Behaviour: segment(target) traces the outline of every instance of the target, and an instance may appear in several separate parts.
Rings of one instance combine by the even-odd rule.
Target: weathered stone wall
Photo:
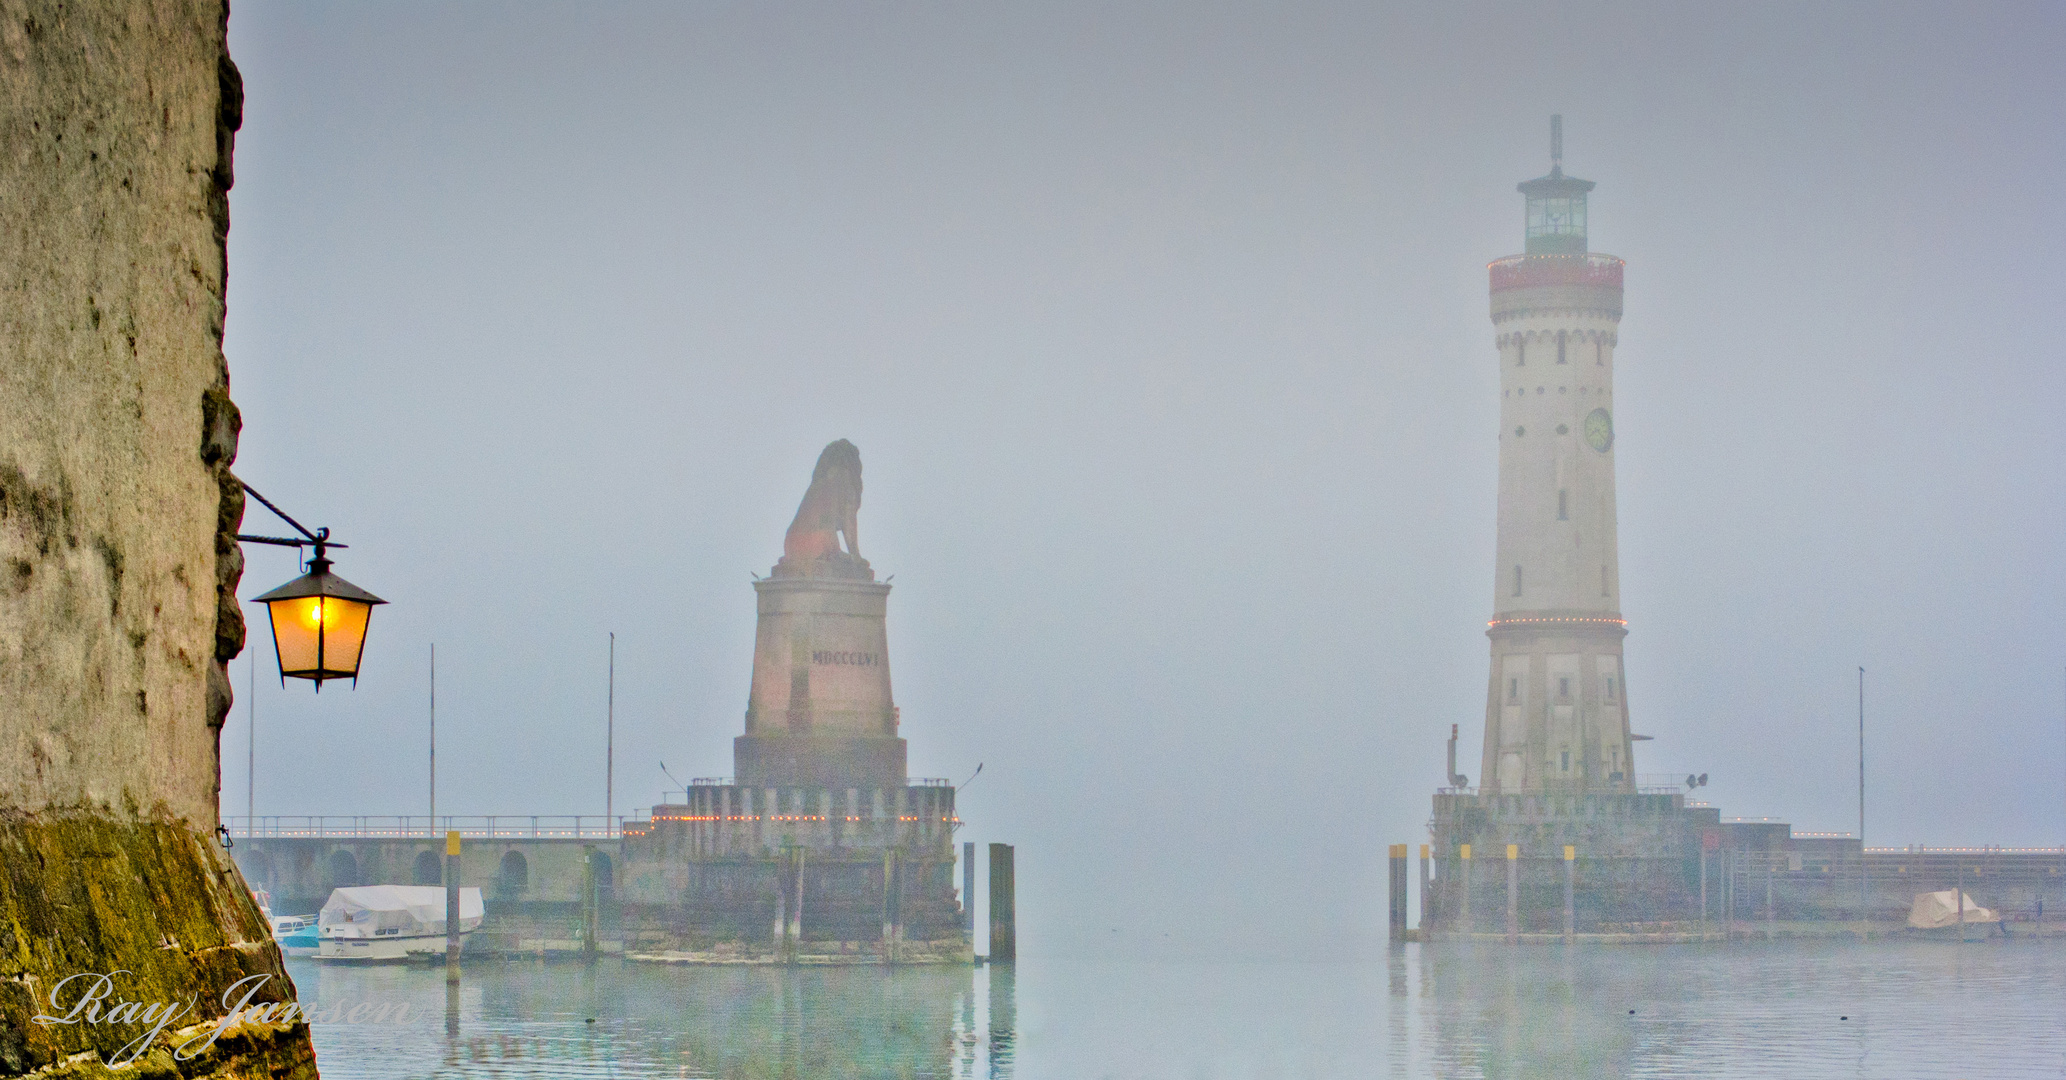
[[[242,512],[241,490],[229,473],[239,428],[222,353],[231,152],[242,109],[242,84],[225,48],[227,11],[221,0],[108,0],[98,3],[0,0],[0,869],[0,1074],[100,1075],[105,1058],[144,1030],[136,1024],[33,1025],[58,980],[82,972],[121,972],[115,991],[131,1001],[193,1001],[201,1019],[222,1012],[221,991],[245,973],[275,975],[258,1000],[292,998],[276,949],[226,854],[215,843],[219,727],[231,703],[224,663],[242,648],[244,630],[233,593],[242,565],[233,537]],[[147,1075],[314,1076],[305,1024],[224,1042],[195,1060],[173,1064],[162,1042]]]
[[[219,3],[6,4],[0,7],[0,358],[0,765],[0,803],[24,809],[95,807],[132,815],[165,814],[213,830],[218,779],[217,731],[230,699],[222,662],[240,650],[244,632],[232,592],[242,567],[232,534],[242,511],[241,493],[227,473],[239,428],[222,355],[229,150],[241,108],[241,85],[224,49],[225,10]]]

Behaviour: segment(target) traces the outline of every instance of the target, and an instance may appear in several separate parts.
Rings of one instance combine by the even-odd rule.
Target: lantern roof
[[[1532,198],[1571,197],[1586,194],[1596,186],[1595,182],[1567,176],[1563,173],[1560,165],[1553,165],[1550,174],[1517,184],[1517,191]]]
[[[254,602],[269,602],[310,597],[329,597],[375,605],[388,602],[328,571],[327,560],[319,560],[326,564],[263,594],[253,598]]]

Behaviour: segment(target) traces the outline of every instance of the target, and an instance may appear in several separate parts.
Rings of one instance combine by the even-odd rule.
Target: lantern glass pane
[[[371,608],[365,603],[333,597],[303,597],[269,602],[269,610],[282,674],[289,677],[350,677],[356,675]],[[319,622],[321,631],[319,671]]]
[[[324,598],[304,597],[269,602],[268,606],[281,673],[290,676],[313,673],[317,666],[317,614]]]
[[[333,598],[324,600],[325,621],[323,663],[326,675],[332,674],[351,678],[357,674],[364,640],[372,606],[361,602]]]

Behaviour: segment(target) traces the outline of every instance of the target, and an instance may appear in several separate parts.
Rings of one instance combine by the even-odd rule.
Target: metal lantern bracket
[[[324,679],[350,676],[355,687],[358,673],[358,656],[364,644],[364,615],[361,619],[350,670],[328,668],[325,655],[325,623],[320,615],[315,630],[315,668],[289,672],[281,650],[280,628],[274,603],[316,597],[319,612],[327,598],[367,609],[387,602],[331,573],[327,550],[348,546],[331,540],[328,527],[310,530],[246,483],[242,489],[299,533],[300,537],[279,537],[238,533],[238,541],[296,548],[313,547],[312,556],[303,564],[304,576],[252,599],[267,604],[273,625],[277,657],[281,659],[280,671],[283,685],[287,677],[312,678],[319,693]]]
[[[247,484],[239,481],[245,492],[255,498],[270,511],[302,534],[303,539],[241,534],[235,535],[238,541],[299,548],[314,546],[314,557],[304,569],[310,569],[318,562],[326,562],[325,553],[327,548],[348,548],[346,544],[334,542],[329,539],[330,530],[325,526],[312,532]]]

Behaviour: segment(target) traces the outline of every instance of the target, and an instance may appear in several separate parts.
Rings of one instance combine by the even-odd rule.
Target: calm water
[[[414,1013],[403,1023],[318,1023],[314,1030],[320,1068],[327,1080],[400,1077],[742,1077],[1224,1078],[1471,1077],[2066,1077],[2066,944],[2026,942],[1590,948],[1408,947],[1387,961],[1322,963],[1097,962],[1027,959],[1012,970],[674,968],[631,965],[522,964],[471,968],[455,1002],[449,1002],[441,970],[412,967],[347,969],[290,961],[302,998],[318,1008],[338,1002],[406,1002]]]

